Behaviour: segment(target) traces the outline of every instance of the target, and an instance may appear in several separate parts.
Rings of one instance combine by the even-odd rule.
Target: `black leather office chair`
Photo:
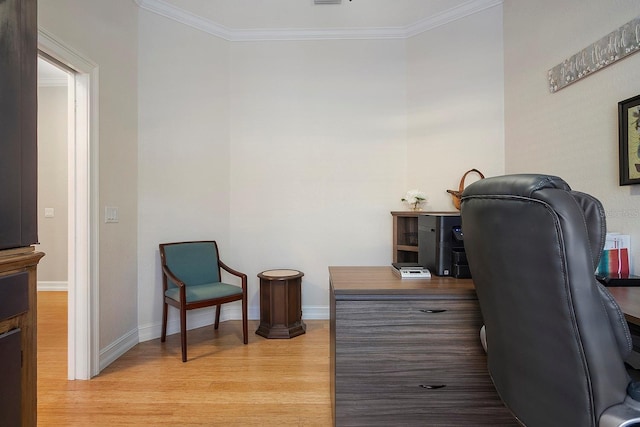
[[[632,350],[631,337],[622,312],[608,291],[596,281],[594,273],[604,246],[606,228],[604,211],[599,201],[586,194],[574,191],[559,177],[529,174],[500,176],[477,181],[465,189],[462,196],[461,213],[465,249],[486,326],[488,368],[497,390],[506,405],[523,425],[530,427],[604,427],[640,425],[640,403],[629,395],[639,398],[623,363]]]

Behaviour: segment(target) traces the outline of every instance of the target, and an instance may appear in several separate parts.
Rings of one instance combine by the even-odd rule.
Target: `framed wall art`
[[[618,102],[619,124],[619,171],[620,185],[625,185],[640,184],[640,95]]]

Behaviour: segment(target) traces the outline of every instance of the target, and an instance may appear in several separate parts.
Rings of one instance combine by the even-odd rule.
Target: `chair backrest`
[[[169,243],[159,244],[162,265],[168,267],[171,272],[188,286],[216,282],[220,282],[220,273],[218,249],[215,241],[195,241],[191,242]],[[167,287],[175,287],[172,281],[168,280]]]
[[[628,327],[619,308],[607,290],[596,281],[594,272],[603,248],[606,231],[604,211],[599,201],[586,194],[573,191],[562,179],[553,176],[526,174],[488,178],[474,183],[465,189],[460,207],[465,249],[486,327],[488,368],[497,390],[505,403],[524,424],[530,426],[595,426],[604,409],[624,401],[629,380],[624,363],[631,349]]]

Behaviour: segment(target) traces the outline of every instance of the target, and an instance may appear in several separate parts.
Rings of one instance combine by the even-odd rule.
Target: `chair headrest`
[[[592,196],[578,191],[572,191],[569,185],[560,177],[542,174],[513,174],[486,178],[473,183],[466,188],[462,195],[462,209],[464,209],[465,199],[471,199],[484,196],[495,197],[505,196],[514,197],[524,197],[544,200],[546,202],[550,201],[541,193],[536,197],[535,193],[541,190],[562,190],[570,194],[572,199],[580,208],[584,217],[584,223],[587,229],[588,238],[592,253],[593,269],[597,267],[604,247],[606,235],[606,219],[604,209],[599,201]]]
[[[518,174],[516,175],[507,175],[487,178],[477,181],[465,188],[462,196],[484,195],[488,194],[495,195],[504,195],[530,197],[538,190],[546,188],[553,188],[571,191],[570,187],[563,179],[556,176],[537,174]]]

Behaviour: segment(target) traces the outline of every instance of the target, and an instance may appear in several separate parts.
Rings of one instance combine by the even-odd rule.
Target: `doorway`
[[[97,153],[98,69],[96,65],[39,28],[38,35],[39,56],[70,75],[67,96],[68,114],[67,157],[68,205],[67,214],[68,234],[67,245],[68,331],[67,366],[68,380],[89,379],[99,373],[98,314],[97,201]]]
[[[68,373],[68,272],[74,260],[69,257],[68,246],[70,236],[68,230],[69,191],[68,166],[70,128],[74,128],[69,106],[74,100],[70,98],[69,86],[74,84],[75,73],[44,57],[39,55],[37,61],[37,102],[38,106],[37,121],[38,183],[37,200],[38,242],[37,249],[46,254],[38,268],[37,285],[38,361],[45,353],[48,363],[38,365],[39,376],[54,378],[58,381],[69,377]]]
[[[38,291],[68,291],[68,269],[69,265],[68,252],[68,169],[68,130],[73,124],[69,122],[69,85],[73,84],[74,74],[39,56],[38,61],[38,213],[38,249],[47,255],[38,266]]]

